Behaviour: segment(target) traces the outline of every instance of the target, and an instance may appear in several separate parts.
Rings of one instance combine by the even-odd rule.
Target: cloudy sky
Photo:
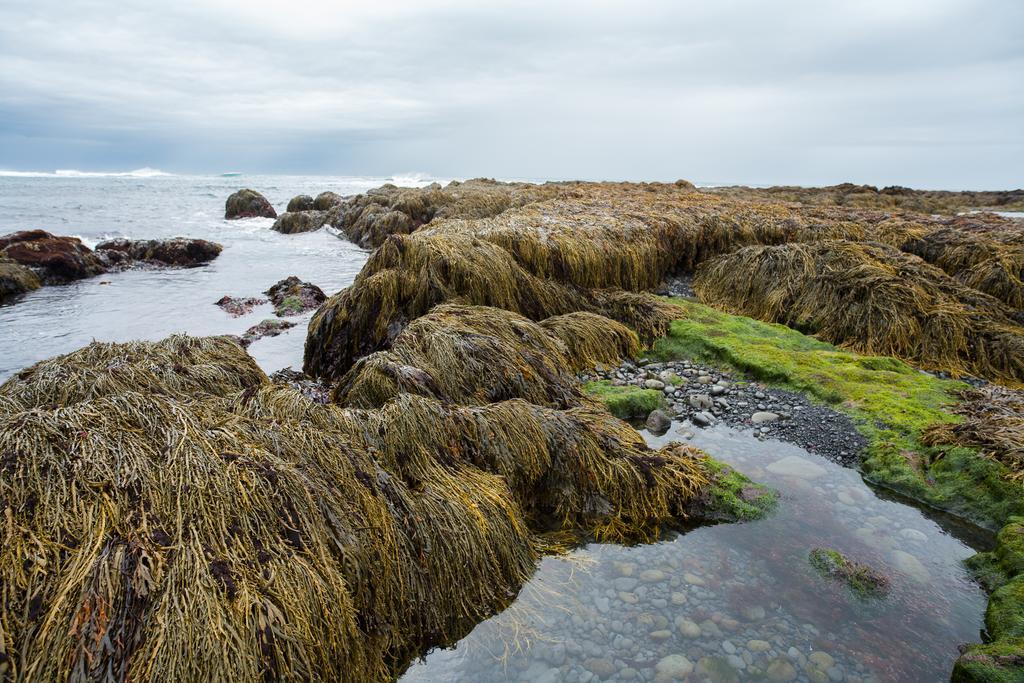
[[[418,171],[436,175],[538,178],[690,179],[701,182],[818,184],[845,181],[952,188],[1003,188],[1024,186],[1024,3],[1020,0],[775,0],[581,2],[450,0],[277,1],[267,0],[0,0],[0,170],[123,170],[146,166],[177,172],[247,172],[385,174]]]

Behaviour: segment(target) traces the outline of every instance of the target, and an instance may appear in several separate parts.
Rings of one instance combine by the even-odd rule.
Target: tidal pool
[[[758,439],[750,433],[721,427],[695,431],[693,443],[751,477],[780,491],[778,509],[766,519],[749,523],[706,526],[654,544],[627,547],[592,543],[562,558],[547,557],[508,610],[482,623],[452,648],[435,650],[405,673],[402,682],[559,681],[848,681],[916,681],[932,683],[948,679],[959,643],[979,641],[987,597],[961,563],[989,540],[984,533],[957,525],[952,533],[914,507],[878,496],[857,473],[789,444]],[[888,575],[892,591],[883,599],[865,600],[852,594],[843,584],[819,576],[808,562],[808,553],[819,545],[833,548]],[[679,437],[679,426],[662,437],[644,434],[652,446]]]

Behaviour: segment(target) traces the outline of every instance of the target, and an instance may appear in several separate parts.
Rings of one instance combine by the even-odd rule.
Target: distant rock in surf
[[[316,285],[301,280],[295,276],[290,276],[272,286],[266,293],[275,307],[275,314],[280,317],[295,315],[318,308],[327,298],[326,294]]]
[[[223,247],[219,244],[201,239],[178,237],[164,240],[132,240],[121,238],[106,241],[97,245],[96,252],[110,266],[136,266],[140,264],[174,267],[191,267],[201,265],[213,260],[221,253]]]
[[[327,221],[327,213],[323,211],[310,211],[286,212],[277,219],[271,229],[284,234],[294,234],[314,231],[320,229]]]
[[[287,212],[309,211],[314,209],[314,199],[308,195],[298,195],[290,200],[287,206]]]
[[[230,195],[226,202],[225,219],[236,219],[258,217],[277,218],[277,214],[270,202],[261,194],[251,189],[242,189]]]

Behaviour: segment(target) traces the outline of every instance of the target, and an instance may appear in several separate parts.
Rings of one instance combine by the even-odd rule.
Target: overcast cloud
[[[28,170],[120,170],[148,166],[176,172],[259,172],[373,174],[420,171],[442,176],[658,179],[688,178],[700,182],[797,183],[865,182],[951,188],[1003,188],[1024,186],[1024,2],[1017,0],[702,1],[559,2],[411,1],[350,2],[185,0],[173,3],[127,0],[0,0],[0,168]]]

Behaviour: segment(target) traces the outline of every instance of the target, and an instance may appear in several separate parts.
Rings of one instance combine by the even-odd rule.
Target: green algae
[[[706,466],[711,482],[707,492],[710,499],[704,502],[713,517],[729,521],[750,521],[761,519],[774,510],[778,500],[778,492],[763,485],[755,483],[739,472],[724,463],[708,458]],[[705,517],[710,516],[705,512]]]
[[[762,381],[804,393],[852,417],[869,444],[862,463],[863,473],[873,482],[894,489],[930,505],[958,514],[993,529],[1011,515],[1024,513],[1024,499],[1018,485],[1006,480],[1007,468],[967,448],[923,445],[921,435],[929,425],[958,421],[949,409],[965,384],[924,373],[894,358],[861,356],[780,325],[727,314],[690,300],[671,299],[681,310],[680,318],[671,323],[669,333],[655,343],[648,356],[660,360],[688,358],[744,372]]]
[[[867,565],[853,561],[834,549],[817,547],[811,550],[809,556],[809,562],[814,569],[825,578],[842,581],[854,595],[863,600],[885,597],[889,593],[890,583],[886,577]]]
[[[664,400],[663,393],[659,391],[635,386],[625,386],[613,385],[609,380],[599,380],[586,383],[583,387],[585,392],[603,403],[612,414],[621,419],[644,418],[653,410],[664,407]]]

